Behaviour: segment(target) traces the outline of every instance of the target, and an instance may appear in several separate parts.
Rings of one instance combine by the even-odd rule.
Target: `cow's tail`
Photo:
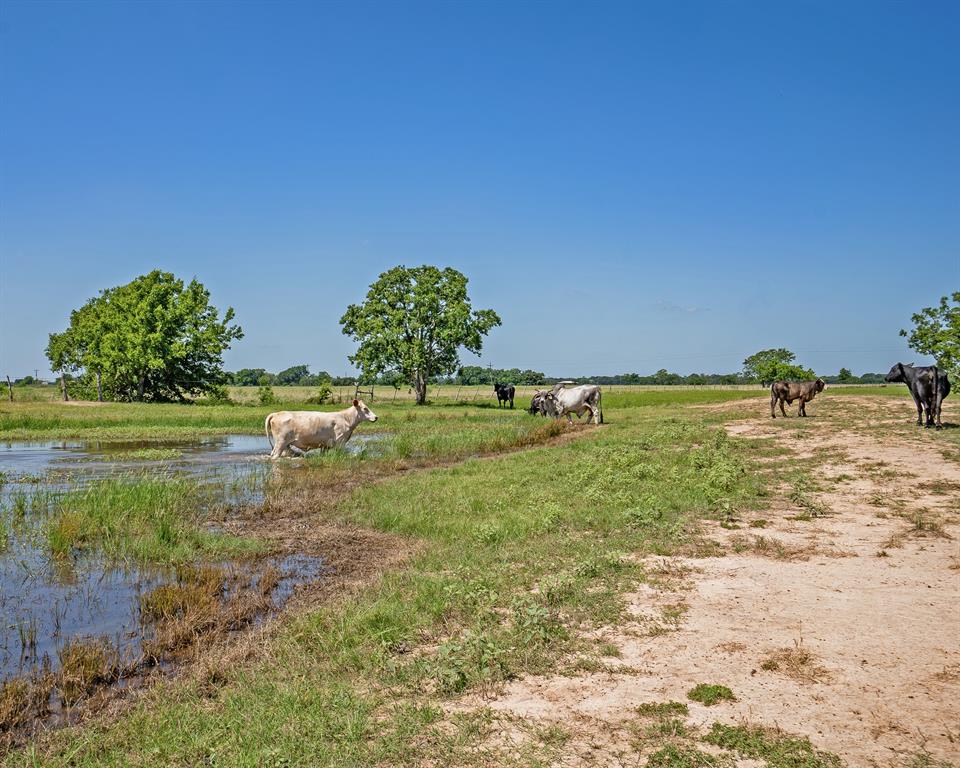
[[[272,413],[266,416],[265,423],[265,430],[267,438],[271,448],[271,453],[275,445],[274,444],[272,438],[271,426],[271,422],[274,414]]]
[[[602,406],[602,391],[598,389],[597,395],[597,405],[599,412],[599,423],[603,425],[604,421]]]

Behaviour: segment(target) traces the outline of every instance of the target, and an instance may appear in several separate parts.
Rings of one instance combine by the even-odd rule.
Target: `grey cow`
[[[566,415],[569,423],[573,423],[571,414],[576,414],[579,419],[584,413],[588,414],[587,423],[603,424],[602,395],[599,385],[589,384],[574,386],[564,386],[569,382],[561,382],[554,386],[552,390],[543,394],[543,407],[546,414],[558,419]]]
[[[906,383],[914,400],[917,410],[917,426],[923,425],[923,416],[926,412],[926,428],[934,426],[938,429],[942,428],[941,415],[942,400],[950,393],[950,384],[947,374],[936,366],[915,367],[911,364],[896,363],[884,379],[888,382],[899,382]]]

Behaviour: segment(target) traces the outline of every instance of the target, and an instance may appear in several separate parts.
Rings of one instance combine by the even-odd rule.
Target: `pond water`
[[[140,596],[176,578],[172,570],[111,563],[95,556],[65,559],[52,557],[42,541],[39,526],[31,525],[31,517],[42,513],[34,510],[32,500],[80,487],[100,478],[148,475],[168,477],[187,476],[214,487],[219,500],[233,505],[258,502],[274,465],[266,459],[269,447],[264,436],[220,435],[189,441],[88,442],[75,440],[32,442],[0,442],[0,682],[37,669],[48,660],[55,670],[59,652],[65,643],[77,637],[108,637],[125,658],[137,658],[144,633],[140,615]],[[276,609],[288,599],[296,585],[320,578],[325,570],[321,557],[295,556],[263,560],[261,566],[273,565],[281,575],[271,598]],[[355,454],[381,435],[354,436],[346,450]]]

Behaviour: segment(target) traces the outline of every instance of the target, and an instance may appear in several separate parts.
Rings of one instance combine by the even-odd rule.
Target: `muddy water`
[[[43,501],[48,495],[80,487],[99,478],[147,474],[166,477],[187,476],[213,486],[220,500],[234,505],[259,501],[264,483],[273,469],[265,457],[269,448],[263,436],[222,435],[189,442],[151,442],[105,443],[74,441],[16,442],[0,443],[0,587],[0,682],[37,669],[48,663],[56,670],[59,650],[74,637],[108,637],[128,660],[137,658],[144,633],[139,613],[140,595],[174,579],[172,570],[117,565],[93,556],[65,561],[50,557],[40,538],[39,528],[30,517],[42,514],[32,500]],[[298,584],[321,578],[324,568],[322,557],[282,557],[262,564],[276,566],[281,578],[273,594],[274,607],[280,607]],[[355,436],[347,448],[356,454],[373,437]]]

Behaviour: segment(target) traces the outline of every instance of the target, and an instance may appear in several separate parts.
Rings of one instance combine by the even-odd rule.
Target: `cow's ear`
[[[359,403],[358,399],[354,399],[353,402],[353,406],[355,407],[359,407]]]

